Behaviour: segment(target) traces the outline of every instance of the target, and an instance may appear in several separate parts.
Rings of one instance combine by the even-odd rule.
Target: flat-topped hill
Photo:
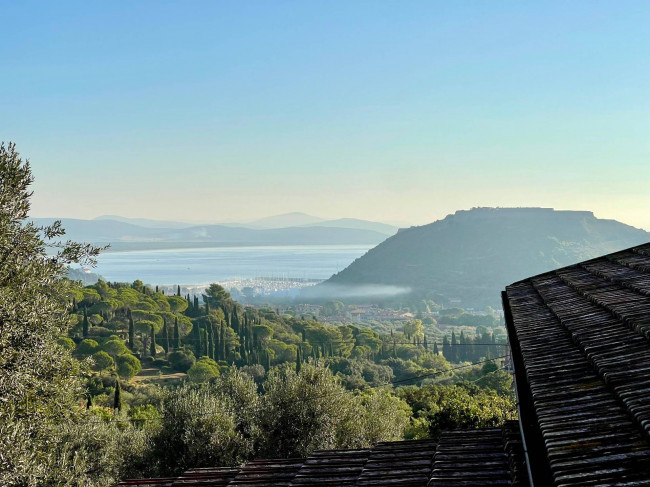
[[[389,286],[398,289],[409,288],[413,294],[435,296],[465,306],[500,305],[500,290],[508,284],[526,277],[650,241],[650,233],[616,221],[596,218],[590,211],[558,211],[547,208],[477,208],[457,212],[431,224],[403,229],[371,250],[317,288],[321,293],[341,297],[348,293],[359,295],[354,289],[362,287]]]

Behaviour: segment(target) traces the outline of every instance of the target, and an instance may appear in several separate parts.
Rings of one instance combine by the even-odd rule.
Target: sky
[[[479,206],[538,206],[582,210],[650,230],[650,2],[499,1],[264,1],[14,2],[0,0],[3,22],[0,32],[0,140],[14,141],[22,155],[30,161],[35,176],[32,217],[92,218],[104,214],[172,220],[241,221],[298,210],[326,218],[348,217],[424,224],[458,210]]]

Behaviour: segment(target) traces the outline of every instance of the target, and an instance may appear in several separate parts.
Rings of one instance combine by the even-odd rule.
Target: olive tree
[[[159,475],[176,475],[189,468],[237,465],[241,460],[236,453],[242,449],[238,445],[244,441],[242,434],[236,431],[236,419],[234,411],[224,400],[209,387],[200,387],[185,385],[168,393],[162,404],[162,415],[159,429],[152,437],[152,455]]]
[[[290,365],[277,367],[271,370],[264,384],[260,420],[262,432],[261,453],[266,456],[293,457],[305,457],[317,449],[345,448],[350,445],[349,441],[356,445],[357,432],[351,434],[354,429],[354,422],[362,417],[359,400],[348,393],[328,368],[305,363],[298,374]],[[344,429],[348,435],[341,434]]]
[[[71,300],[71,283],[60,279],[65,275],[68,263],[77,262],[88,265],[100,250],[90,246],[60,241],[64,234],[59,221],[43,229],[28,221],[30,206],[32,175],[29,163],[22,160],[14,144],[0,145],[0,405],[0,485],[43,485],[57,466],[56,448],[52,448],[59,437],[60,424],[80,413],[76,400],[82,392],[81,383],[78,379],[78,364],[72,357],[69,350],[56,344],[58,337],[66,334],[69,324],[67,309]]]

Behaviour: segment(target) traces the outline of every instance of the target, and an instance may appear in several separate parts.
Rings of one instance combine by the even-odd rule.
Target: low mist
[[[411,293],[411,288],[402,286],[374,284],[350,285],[325,284],[319,285],[303,290],[302,295],[307,296],[312,299],[334,299],[357,298],[388,298]]]

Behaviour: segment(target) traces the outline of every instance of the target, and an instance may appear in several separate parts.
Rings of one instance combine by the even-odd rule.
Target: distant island
[[[476,208],[457,212],[431,224],[403,229],[371,250],[325,282],[304,293],[304,298],[348,298],[367,301],[375,289],[379,298],[388,299],[393,289],[395,295],[407,294],[412,298],[430,299],[447,306],[477,307],[500,306],[499,294],[506,284],[543,272],[650,241],[650,233],[614,220],[598,219],[589,211],[558,211],[548,208]]]

